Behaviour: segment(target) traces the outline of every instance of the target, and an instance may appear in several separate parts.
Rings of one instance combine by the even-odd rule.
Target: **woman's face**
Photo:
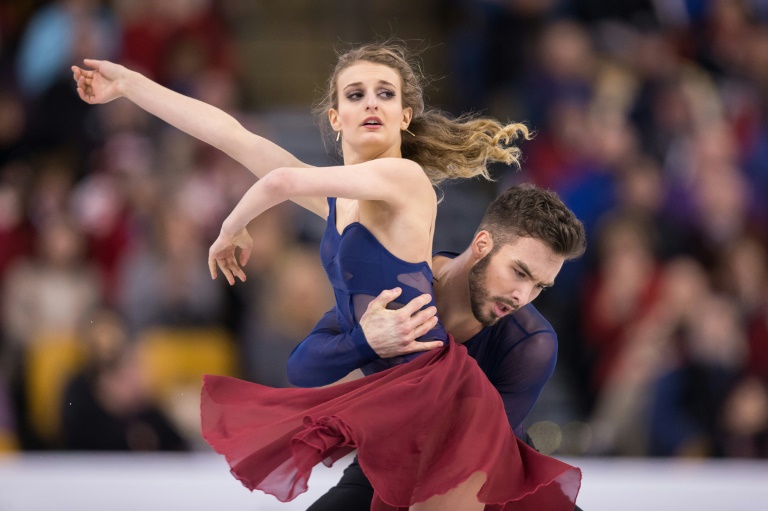
[[[345,164],[356,163],[380,157],[400,157],[401,131],[407,127],[411,119],[412,112],[410,108],[402,108],[401,80],[397,71],[385,65],[362,61],[352,65],[341,72],[337,80],[338,108],[329,110],[329,119],[334,130],[341,133]]]

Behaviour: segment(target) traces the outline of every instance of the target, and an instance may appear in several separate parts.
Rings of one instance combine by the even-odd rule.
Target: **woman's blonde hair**
[[[433,109],[425,109],[423,94],[425,79],[418,65],[412,62],[404,45],[386,42],[365,44],[340,55],[327,84],[327,88],[314,110],[321,117],[320,126],[329,131],[326,114],[330,108],[338,109],[338,95],[337,80],[340,73],[352,65],[361,61],[385,65],[397,71],[401,79],[401,98],[403,107],[412,108],[413,116],[408,128],[415,136],[406,134],[402,136],[401,150],[403,157],[413,160],[422,166],[434,185],[448,179],[482,176],[491,180],[487,165],[495,161],[519,167],[520,149],[512,144],[519,136],[527,140],[532,138],[527,127],[519,123],[504,125],[494,119],[465,114],[457,118],[452,118],[440,111]]]

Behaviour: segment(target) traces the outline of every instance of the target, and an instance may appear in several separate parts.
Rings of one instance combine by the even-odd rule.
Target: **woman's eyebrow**
[[[355,82],[347,85],[343,88],[346,89],[352,87],[359,87],[363,85],[363,83],[361,82]],[[379,80],[377,85],[384,85],[389,86],[394,88],[395,87],[392,83],[385,80]]]

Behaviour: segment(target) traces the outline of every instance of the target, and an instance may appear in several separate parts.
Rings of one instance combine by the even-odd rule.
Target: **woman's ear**
[[[412,108],[408,107],[403,109],[403,121],[401,125],[401,131],[407,129],[410,124],[412,120],[413,112]]]
[[[329,122],[331,126],[334,131],[341,131],[341,124],[339,120],[339,116],[337,111],[331,107],[328,112],[328,116]]]

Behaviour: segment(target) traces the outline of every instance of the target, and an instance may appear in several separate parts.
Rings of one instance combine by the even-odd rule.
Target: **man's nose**
[[[533,286],[529,284],[521,284],[516,286],[512,293],[511,292],[511,297],[517,308],[519,308],[525,305],[530,302],[531,295],[533,288]]]

